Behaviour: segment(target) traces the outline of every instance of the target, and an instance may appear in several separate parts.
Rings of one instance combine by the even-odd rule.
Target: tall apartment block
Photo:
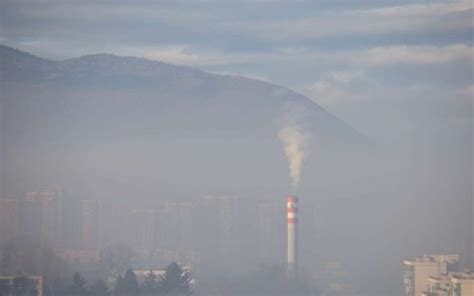
[[[62,197],[61,192],[53,191],[49,192],[28,192],[26,200],[23,207],[22,220],[22,227],[24,232],[29,238],[42,244],[54,247],[61,244],[62,226]]]
[[[258,246],[259,252],[258,256],[260,261],[263,263],[275,263],[282,264],[284,260],[285,247],[284,243],[286,238],[285,233],[286,221],[283,216],[284,216],[286,208],[278,200],[277,202],[267,202],[258,204],[257,207]]]
[[[86,249],[97,249],[101,248],[102,226],[101,203],[97,200],[81,200],[81,237],[82,247]]]
[[[135,247],[142,252],[150,252],[156,248],[157,240],[157,232],[158,212],[153,209],[134,209],[131,213],[131,224],[133,227],[129,231],[133,232],[131,234],[135,241]]]
[[[17,235],[19,219],[19,204],[17,200],[13,199],[0,199],[0,246],[14,239]]]
[[[403,276],[405,292],[405,296],[420,296],[427,290],[428,280],[429,277],[438,277],[446,275],[450,272],[459,272],[459,255],[455,254],[450,254],[446,255],[425,255],[421,257],[417,257],[412,260],[404,260],[404,271]]]
[[[428,278],[427,287],[426,291],[422,293],[422,296],[470,296],[474,295],[474,274],[469,271],[464,272],[451,272],[446,275],[438,276],[433,276]]]
[[[228,265],[237,258],[231,254],[235,254],[237,248],[236,237],[236,198],[232,196],[222,195],[210,195],[196,199],[193,205],[193,229],[192,233],[195,248],[198,253],[199,261],[206,265],[206,267],[217,267],[221,268]]]
[[[192,202],[165,202],[160,208],[158,218],[158,233],[159,247],[163,249],[171,249],[183,251],[192,249]]]

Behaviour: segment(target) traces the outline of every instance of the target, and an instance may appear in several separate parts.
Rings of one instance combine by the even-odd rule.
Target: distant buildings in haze
[[[100,201],[96,200],[88,199],[73,201],[66,200],[66,203],[72,202],[74,205],[65,207],[65,203],[62,192],[58,189],[53,191],[34,191],[28,192],[24,198],[12,199],[0,199],[0,246],[17,238],[36,244],[53,248],[58,250],[75,248],[78,249],[100,249],[102,240],[102,209]],[[67,223],[63,223],[66,219]]]
[[[102,211],[101,202],[98,200],[91,200],[81,200],[81,235],[82,247],[86,249],[100,249],[102,245]]]
[[[286,225],[285,221],[286,215],[286,204],[279,199],[278,201],[261,203],[257,205],[258,248],[259,252],[259,260],[263,263],[270,263],[277,262],[282,264],[284,260],[286,233]]]
[[[17,200],[13,199],[0,199],[0,245],[2,245],[13,239],[17,236],[19,224],[19,204]]]
[[[62,193],[59,191],[44,191],[42,192],[28,192],[27,195],[26,200],[22,206],[22,229],[29,239],[39,242],[44,246],[45,245],[56,247],[60,246],[62,242]]]

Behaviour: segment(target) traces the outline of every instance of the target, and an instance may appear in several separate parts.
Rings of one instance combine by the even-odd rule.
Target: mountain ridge
[[[33,188],[39,184],[72,184],[78,178],[85,179],[94,192],[104,190],[101,183],[90,174],[89,159],[94,159],[96,174],[109,175],[113,182],[121,182],[121,175],[131,174],[135,177],[148,178],[147,186],[139,190],[148,193],[158,190],[153,185],[157,178],[170,185],[171,179],[187,178],[189,187],[201,192],[227,190],[236,186],[233,180],[239,179],[253,189],[255,181],[263,176],[270,185],[275,179],[279,185],[288,183],[286,163],[278,137],[279,130],[286,125],[296,125],[311,134],[311,149],[318,152],[308,154],[319,162],[335,158],[340,161],[347,143],[358,143],[366,141],[359,133],[308,98],[285,87],[241,76],[220,75],[185,66],[178,66],[136,57],[124,57],[108,54],[88,55],[62,61],[52,61],[3,46],[0,50],[1,77],[3,179],[4,195],[13,196],[20,194],[24,188]],[[119,195],[130,189],[108,184],[107,189],[116,188]],[[182,157],[183,161],[169,162],[176,157]],[[110,155],[114,155],[118,159],[110,163]],[[276,167],[273,174],[264,169]],[[208,172],[208,176],[200,176],[202,170]],[[216,182],[222,188],[215,188]]]
[[[149,80],[161,76],[176,76],[191,80],[198,83],[196,80],[213,78],[228,83],[234,84],[245,83],[259,89],[262,88],[275,88],[278,92],[286,93],[286,97],[297,98],[308,103],[306,107],[314,108],[321,110],[340,122],[345,125],[360,137],[367,138],[350,125],[331,113],[308,97],[289,88],[270,82],[251,78],[239,75],[221,74],[211,73],[191,66],[179,65],[133,56],[124,56],[108,53],[87,54],[78,57],[61,60],[53,60],[45,58],[5,45],[0,44],[0,63],[4,70],[0,71],[2,81],[7,80],[18,80],[18,77],[26,77],[29,82],[35,81],[41,83],[53,82],[58,79],[67,78],[68,75],[75,75],[81,70],[86,71],[81,75],[89,78],[89,71],[96,75],[100,74],[102,78],[109,76],[126,75],[120,80],[124,80],[123,85],[127,86],[127,81],[135,81],[140,79],[148,79],[144,85],[149,84]],[[18,74],[12,69],[12,65],[7,65],[12,59],[5,59],[5,53],[9,56],[16,55],[18,61],[18,56],[24,59],[29,63],[35,61],[34,66],[39,66],[41,67],[29,75],[25,75],[23,71],[30,66],[21,65],[20,73]],[[8,77],[9,73],[13,72],[12,78]],[[136,75],[130,79],[126,78]],[[121,87],[116,85],[112,87]]]
[[[33,59],[60,69],[53,69],[59,72],[63,67],[83,65],[89,62],[96,62],[107,65],[113,62],[119,62],[124,65],[127,62],[133,62],[135,66],[145,66],[149,69],[159,67],[165,67],[165,69],[185,70],[187,72],[200,75],[222,79],[233,78],[256,84],[279,88],[312,102],[320,108],[323,109],[320,105],[303,95],[289,88],[271,82],[255,79],[240,75],[226,74],[218,74],[205,71],[194,67],[183,65],[178,65],[156,60],[153,60],[141,57],[133,56],[124,56],[108,53],[89,54],[62,60],[53,60],[41,57],[22,50],[5,45],[0,44],[0,57],[3,68],[5,61],[5,53],[11,56],[12,52],[13,53],[27,59]],[[2,74],[7,71],[1,71]],[[96,64],[90,66],[98,66]],[[52,70],[48,68],[47,70]]]

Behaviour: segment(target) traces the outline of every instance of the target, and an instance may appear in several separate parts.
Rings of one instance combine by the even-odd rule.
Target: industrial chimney
[[[296,247],[297,239],[297,196],[288,196],[287,201],[287,245],[287,275],[289,280],[293,280],[296,278],[297,264],[296,258],[297,246]]]

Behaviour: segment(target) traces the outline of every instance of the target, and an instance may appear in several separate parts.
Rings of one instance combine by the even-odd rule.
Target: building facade
[[[181,251],[192,249],[192,202],[166,202],[159,208],[158,219],[158,245],[160,249],[172,249]]]
[[[474,274],[470,272],[466,272],[464,273],[456,274],[451,277],[451,282],[453,294],[449,296],[470,296],[474,295]]]
[[[451,272],[446,275],[441,276],[437,277],[428,277],[428,283],[427,290],[421,294],[424,296],[470,296],[474,295],[474,275],[469,271],[464,272]]]
[[[133,227],[129,230],[134,241],[134,247],[140,252],[144,252],[148,253],[152,251],[156,248],[157,244],[158,213],[155,209],[135,209],[131,211],[131,221],[130,225]]]
[[[404,284],[405,296],[419,296],[428,289],[428,277],[439,277],[448,274],[448,272],[455,272],[459,271],[459,255],[455,254],[451,254],[447,255],[425,255],[421,257],[418,257],[413,260],[404,260]]]
[[[100,249],[102,245],[101,239],[102,235],[102,212],[101,205],[100,201],[96,200],[81,200],[81,237],[82,247],[86,249]]]
[[[206,266],[206,268],[225,268],[230,265],[236,258],[231,254],[236,254],[237,243],[235,243],[236,237],[236,198],[232,196],[220,195],[210,195],[196,199],[193,205],[193,244],[197,253],[198,259],[202,266]]]
[[[17,236],[19,219],[19,204],[17,200],[13,199],[0,199],[0,246],[12,240]]]
[[[284,229],[285,229],[285,208],[281,202],[265,202],[257,205],[258,241],[259,259],[262,263],[278,264],[282,264],[283,262],[285,247],[284,243],[286,238]]]
[[[31,239],[44,245],[55,247],[59,246],[62,242],[62,196],[60,191],[48,191],[46,192],[28,192],[27,197],[22,210],[22,216],[23,232]]]

